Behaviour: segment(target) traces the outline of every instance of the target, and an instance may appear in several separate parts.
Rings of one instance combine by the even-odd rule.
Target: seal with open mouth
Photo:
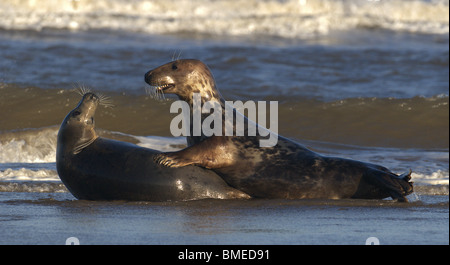
[[[330,198],[334,199],[349,198],[379,199],[390,197],[399,201],[407,201],[406,195],[413,193],[413,187],[410,177],[411,172],[400,175],[395,174],[383,166],[347,159],[332,157],[322,156],[289,139],[279,136],[277,144],[272,147],[259,147],[261,136],[222,136],[213,135],[208,137],[203,134],[199,136],[192,136],[192,127],[194,123],[190,122],[191,133],[188,137],[188,147],[178,152],[172,152],[162,153],[155,156],[157,162],[168,167],[182,167],[190,165],[197,165],[214,170],[231,186],[257,198]],[[225,113],[225,102],[216,87],[216,83],[208,67],[199,60],[189,59],[184,59],[171,62],[145,73],[145,82],[166,94],[175,94],[182,100],[186,101],[192,110],[194,93],[200,93],[202,104],[208,101],[218,102],[222,108],[222,113]],[[225,128],[225,119],[222,119],[222,128]]]
[[[58,132],[56,162],[57,170],[61,180],[72,194],[78,199],[95,200],[172,201],[212,198],[228,199],[239,198],[250,198],[247,194],[228,186],[225,181],[212,171],[193,166],[178,168],[168,168],[155,163],[153,157],[158,151],[142,147],[129,143],[98,137],[95,131],[94,114],[101,99],[95,94],[89,92],[84,94],[80,102],[65,118]]]

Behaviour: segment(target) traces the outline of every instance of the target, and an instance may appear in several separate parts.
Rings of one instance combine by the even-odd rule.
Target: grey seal
[[[390,197],[399,201],[407,201],[406,196],[413,192],[413,184],[410,180],[411,171],[400,175],[395,174],[383,166],[349,159],[324,156],[310,150],[304,146],[287,138],[278,135],[278,143],[272,147],[259,147],[260,136],[221,136],[213,135],[208,137],[203,134],[199,136],[188,136],[188,147],[180,151],[163,153],[156,155],[155,161],[168,167],[182,167],[190,165],[197,165],[213,170],[225,180],[230,186],[245,192],[254,198],[283,198],[292,199],[315,198],[341,199],[345,198],[378,199]],[[145,82],[160,91],[167,94],[176,94],[179,99],[187,102],[192,110],[194,93],[200,93],[202,104],[208,101],[220,102],[222,109],[222,116],[225,111],[225,101],[220,94],[210,69],[201,61],[193,59],[184,59],[170,62],[147,72],[145,76]],[[225,128],[225,119],[222,119],[222,128]]]
[[[61,180],[72,194],[78,199],[95,200],[122,200],[145,201],[170,201],[191,200],[209,198],[225,199],[244,198],[249,198],[249,195],[228,186],[224,180],[212,171],[195,166],[191,166],[180,168],[168,168],[155,163],[153,156],[160,152],[129,143],[99,137],[95,130],[94,115],[100,100],[96,94],[90,92],[85,94],[77,106],[66,116],[61,125],[57,138],[57,148],[56,159],[57,171]]]

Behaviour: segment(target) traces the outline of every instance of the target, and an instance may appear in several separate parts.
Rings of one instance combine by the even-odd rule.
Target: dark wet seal
[[[69,191],[78,199],[93,200],[122,200],[145,201],[169,201],[192,200],[208,198],[226,199],[243,198],[250,198],[245,193],[230,187],[213,171],[194,166],[179,168],[167,168],[154,162],[154,157],[159,151],[141,147],[130,143],[99,137],[95,130],[94,115],[101,99],[94,93],[87,92],[76,107],[68,114],[62,123],[58,135],[56,160],[57,170],[60,178]]]

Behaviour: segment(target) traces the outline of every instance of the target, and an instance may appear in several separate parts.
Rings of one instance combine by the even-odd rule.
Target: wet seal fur
[[[220,175],[230,186],[245,192],[255,198],[286,198],[291,199],[318,198],[341,199],[345,198],[380,199],[391,197],[395,200],[407,202],[406,196],[413,192],[413,184],[410,180],[411,172],[400,175],[396,175],[383,166],[342,158],[322,156],[289,139],[278,135],[278,143],[273,147],[259,147],[260,136],[214,136],[207,137],[203,136],[188,136],[188,147],[180,151],[163,153],[155,156],[157,162],[168,167],[183,167],[189,165],[196,165],[211,169]],[[186,59],[170,62],[145,73],[145,82],[161,92],[175,94],[190,105],[192,118],[193,93],[200,93],[202,104],[207,101],[218,101],[221,105],[223,114],[225,109],[225,102],[216,87],[215,81],[211,72],[205,64],[198,60]],[[191,134],[193,129],[191,121]],[[235,111],[235,115],[241,115]],[[202,114],[202,123],[204,118]]]
[[[209,198],[231,199],[236,198],[250,198],[247,194],[230,187],[216,174],[212,171],[193,166],[181,168],[168,168],[155,163],[153,157],[158,151],[142,147],[129,143],[98,137],[94,127],[94,115],[99,102],[99,97],[92,93],[86,93],[81,100],[76,108],[71,111],[65,118],[58,132],[56,162],[59,177],[71,193],[78,199],[95,200],[171,201],[189,200]]]

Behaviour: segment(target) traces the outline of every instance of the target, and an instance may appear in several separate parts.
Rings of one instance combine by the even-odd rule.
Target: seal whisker
[[[164,92],[162,89],[157,89],[157,91],[158,91],[160,96],[160,100],[166,100]]]
[[[177,60],[179,60],[180,56],[181,58],[182,50],[180,50],[178,55],[176,59]]]
[[[156,97],[158,101],[162,101],[163,97],[162,92],[159,88],[160,87],[156,87],[154,88]]]
[[[158,101],[161,101],[161,96],[159,92],[159,90],[156,86],[154,89],[155,92],[155,96]]]
[[[176,52],[175,50],[172,55],[171,61],[174,61],[175,60],[175,56]]]
[[[111,98],[101,93],[97,93],[97,95],[99,99],[99,104],[107,108],[112,108],[116,106],[111,102],[113,102]]]
[[[73,84],[72,82],[72,91],[77,93],[78,94],[82,96],[81,87],[79,83],[78,82],[74,82]]]
[[[78,82],[75,82],[72,86],[76,93],[77,93],[81,96],[83,96],[87,93],[91,92],[91,89],[87,86]]]
[[[176,57],[177,51],[175,50],[172,55],[171,61],[174,61],[179,60],[180,56],[181,58],[182,50],[179,50],[178,54]]]
[[[85,94],[90,93],[94,93],[99,98],[99,104],[103,106],[108,108],[109,106],[110,108],[114,107],[114,103],[113,105],[112,102],[111,98],[101,93],[95,93],[93,92],[91,88],[90,88],[85,85],[81,84],[77,82],[73,86],[76,93],[83,97]]]
[[[148,87],[145,87],[145,89],[146,93],[154,99],[156,94],[156,91],[154,87],[152,86]]]
[[[159,85],[151,85],[150,87],[146,87],[145,89],[147,94],[148,94],[154,99],[158,101],[166,101],[165,95],[162,89],[159,89],[162,87]]]

